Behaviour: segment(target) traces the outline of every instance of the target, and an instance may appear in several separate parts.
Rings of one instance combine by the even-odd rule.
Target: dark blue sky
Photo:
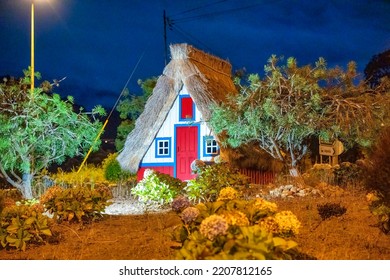
[[[136,80],[161,75],[164,65],[163,10],[174,25],[167,32],[168,43],[186,43],[230,61],[235,69],[246,67],[248,72],[262,73],[264,65],[271,54],[296,57],[300,65],[313,63],[320,57],[324,57],[330,66],[338,65],[345,68],[348,61],[355,60],[361,73],[372,56],[390,48],[390,1],[368,0],[281,0],[277,1],[253,0],[191,0],[187,1],[161,0],[151,1],[135,0],[35,0],[35,68],[48,80],[67,77],[55,91],[60,94],[74,96],[77,103],[89,108],[97,104],[112,107],[141,56],[141,60],[128,86],[131,92],[140,92]],[[30,0],[0,0],[0,76],[7,75],[20,76],[30,63]]]

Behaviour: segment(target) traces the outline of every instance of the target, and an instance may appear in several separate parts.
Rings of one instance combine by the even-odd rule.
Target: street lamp
[[[34,92],[34,70],[34,0],[32,0],[31,3],[31,95],[33,98]]]

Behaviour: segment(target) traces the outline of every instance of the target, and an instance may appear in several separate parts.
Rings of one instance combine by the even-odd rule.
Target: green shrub
[[[74,221],[81,222],[87,222],[102,217],[102,214],[107,206],[111,204],[112,195],[111,188],[104,186],[93,188],[77,186],[72,188],[64,189],[58,186],[53,186],[46,191],[40,198],[41,203],[49,213],[53,214],[53,218],[59,221],[66,221],[70,222]]]
[[[123,170],[122,169],[119,163],[116,158],[118,154],[114,153],[109,155],[108,155],[106,159],[103,161],[102,166],[104,173],[104,175],[105,179],[111,182],[116,183],[121,183],[128,180],[132,175],[131,173]]]
[[[71,172],[65,172],[60,169],[58,169],[57,173],[51,175],[57,185],[65,187],[79,186],[83,186],[94,187],[98,185],[108,185],[109,183],[105,177],[104,172],[102,167],[98,167],[91,164],[87,164],[80,171],[76,170],[72,170]]]
[[[35,244],[44,242],[45,237],[53,235],[49,226],[49,218],[42,214],[43,208],[40,204],[20,203],[17,205],[11,206],[4,208],[0,215],[0,242],[2,248],[13,247],[19,250],[25,250],[28,243],[33,243]]]
[[[176,259],[294,259],[298,254],[297,243],[286,238],[298,234],[300,223],[296,217],[289,211],[277,212],[277,204],[258,198],[250,201],[239,199],[226,200],[226,192],[222,199],[212,202],[200,203],[195,206],[186,207],[179,215],[182,221],[182,226],[177,228],[173,234],[173,240],[182,244],[176,253]]]
[[[378,191],[383,197],[383,201],[386,205],[390,207],[390,127],[387,127],[382,133],[377,141],[374,149],[368,158],[369,164],[366,165],[365,176],[366,180],[366,184],[369,189],[374,191]]]
[[[191,201],[196,203],[204,201],[215,201],[218,193],[222,189],[226,187],[232,187],[238,189],[249,186],[249,179],[247,176],[240,173],[235,169],[231,168],[229,164],[225,163],[219,163],[217,164],[202,166],[199,168],[198,175],[195,179],[189,180],[185,189],[186,194]]]
[[[0,189],[0,213],[7,205],[11,205],[15,204],[16,201],[19,201],[23,199],[23,197],[21,193],[18,189]]]
[[[384,204],[379,204],[374,207],[370,207],[371,212],[377,217],[378,221],[378,226],[381,230],[382,232],[386,234],[390,234],[390,207],[389,207]]]
[[[333,171],[335,176],[335,183],[340,186],[342,187],[353,186],[359,186],[362,180],[362,168],[358,165],[353,163],[347,162],[342,162],[337,166],[333,167]]]
[[[284,239],[280,237],[275,237],[270,233],[266,231],[257,225],[249,227],[240,227],[232,228],[223,235],[219,235],[213,241],[206,237],[198,231],[191,234],[176,255],[176,259],[185,260],[212,260],[210,259],[223,260],[270,260],[293,259],[294,250],[297,245],[294,241]]]
[[[315,164],[314,166],[305,173],[303,175],[304,183],[307,185],[314,187],[321,183],[326,183],[332,185],[334,184],[335,176],[332,166],[329,164]]]
[[[148,205],[154,204],[162,206],[171,203],[175,197],[181,193],[185,184],[181,180],[159,172],[148,169],[145,172],[144,178],[131,190],[131,193],[139,198],[140,201]]]
[[[386,234],[390,234],[390,207],[385,204],[383,200],[383,195],[380,193],[376,191],[367,194],[366,198],[369,203],[369,208],[372,213],[372,214],[376,216],[378,220],[378,224],[377,224],[381,231],[385,233]]]
[[[367,164],[365,165],[364,176],[366,185],[369,190],[376,195],[377,199],[373,201],[371,199],[370,210],[378,219],[378,223],[379,227],[384,233],[389,234],[390,232],[390,127],[386,127],[382,132],[376,143],[375,147],[372,152],[368,157]]]

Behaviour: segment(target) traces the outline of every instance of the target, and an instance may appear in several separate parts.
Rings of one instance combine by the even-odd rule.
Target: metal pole
[[[167,40],[166,29],[167,21],[166,12],[164,9],[163,14],[164,30],[164,46],[165,54],[164,52],[165,58],[165,65],[167,65]]]

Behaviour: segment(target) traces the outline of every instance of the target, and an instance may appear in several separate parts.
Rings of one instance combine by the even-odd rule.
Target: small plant
[[[367,163],[365,166],[364,176],[366,185],[369,190],[374,191],[380,193],[382,197],[382,201],[386,206],[390,207],[390,125],[389,127],[384,128],[380,136],[377,140],[374,146],[375,147],[368,157]]]
[[[221,189],[218,196],[217,201],[224,200],[232,200],[240,198],[241,194],[240,192],[235,189],[231,187],[226,187],[222,189]]]
[[[131,173],[123,170],[122,169],[119,163],[116,158],[118,154],[114,153],[113,154],[109,154],[102,164],[102,168],[104,172],[104,175],[105,179],[111,182],[116,183],[122,183],[128,180],[132,175]]]
[[[174,199],[177,196],[181,193],[183,188],[186,185],[183,182],[166,174],[162,173],[148,169],[145,170],[144,177],[131,191],[132,194],[138,197],[140,201],[145,203],[149,205],[154,204],[162,206],[171,203]]]
[[[289,211],[277,212],[276,204],[260,199],[248,201],[240,199],[234,196],[231,200],[227,199],[227,193],[234,193],[228,188],[220,190],[220,195],[215,202],[207,202],[188,207],[179,215],[183,223],[182,227],[178,227],[172,236],[174,240],[182,244],[176,255],[176,259],[291,259],[298,255],[297,244],[293,241],[284,238],[298,234],[300,223],[294,214]],[[273,228],[267,227],[271,218],[273,222]]]
[[[378,218],[378,226],[381,230],[382,232],[386,234],[390,234],[390,207],[389,207],[384,204],[380,204],[375,207],[370,207],[371,212]]]
[[[15,205],[16,202],[22,200],[23,197],[21,193],[18,189],[0,189],[0,214],[5,207]]]
[[[271,234],[257,225],[249,227],[230,227],[224,232],[226,223],[224,223],[223,218],[215,222],[219,222],[217,225],[224,228],[221,234],[216,230],[210,236],[206,236],[198,231],[192,233],[177,252],[176,259],[189,260],[234,260],[271,260],[292,259],[296,249],[297,243],[291,240],[286,240],[280,237],[275,237]]]
[[[307,185],[314,187],[321,183],[332,184],[334,183],[335,177],[332,166],[329,164],[315,164],[314,166],[305,173],[303,175],[304,183]]]
[[[322,220],[325,220],[330,218],[334,216],[336,217],[341,216],[346,213],[346,208],[340,205],[340,203],[327,203],[323,204],[317,205],[317,210]]]
[[[31,204],[28,203],[24,204],[23,202],[18,205],[7,207],[0,213],[0,240],[2,248],[13,247],[19,250],[25,250],[28,243],[43,243],[46,236],[51,236],[52,234],[49,224],[49,218],[42,214],[43,208],[40,204]]]
[[[188,199],[187,197],[180,195],[173,200],[171,206],[173,211],[177,212],[178,213],[182,211],[186,208],[190,206],[191,204]]]
[[[334,174],[336,183],[340,186],[346,187],[349,186],[357,186],[362,180],[362,168],[356,164],[348,162],[341,162],[339,166],[335,166],[333,169]]]
[[[194,179],[188,181],[185,191],[190,200],[195,203],[211,201],[216,201],[217,196],[221,189],[226,187],[237,188],[237,189],[249,186],[249,178],[236,170],[232,168],[226,163],[219,163],[217,164],[200,166],[197,172],[198,176]]]
[[[65,172],[60,169],[58,169],[57,173],[52,175],[53,178],[56,184],[63,187],[81,186],[85,186],[94,187],[98,185],[108,185],[109,183],[107,179],[105,178],[103,168],[92,165],[85,165],[80,171],[76,170],[72,170],[71,172]]]
[[[87,222],[101,217],[106,207],[111,204],[110,200],[112,199],[112,193],[110,188],[105,186],[100,186],[94,189],[87,187],[80,187],[80,186],[72,188],[64,189],[58,186],[55,186],[48,189],[48,191],[41,196],[40,200],[42,204],[48,212],[54,215],[53,218],[59,221],[68,221]]]
[[[277,213],[273,216],[266,217],[260,221],[260,225],[267,229],[271,233],[277,234],[280,236],[294,236],[299,233],[299,229],[301,225],[299,221],[295,215],[290,211],[282,211]]]
[[[375,192],[371,192],[366,195],[366,198],[369,203],[369,208],[372,214],[376,216],[378,220],[378,226],[381,230],[383,232],[386,234],[390,234],[390,207],[388,207],[385,203],[383,199],[383,195],[376,191]]]

